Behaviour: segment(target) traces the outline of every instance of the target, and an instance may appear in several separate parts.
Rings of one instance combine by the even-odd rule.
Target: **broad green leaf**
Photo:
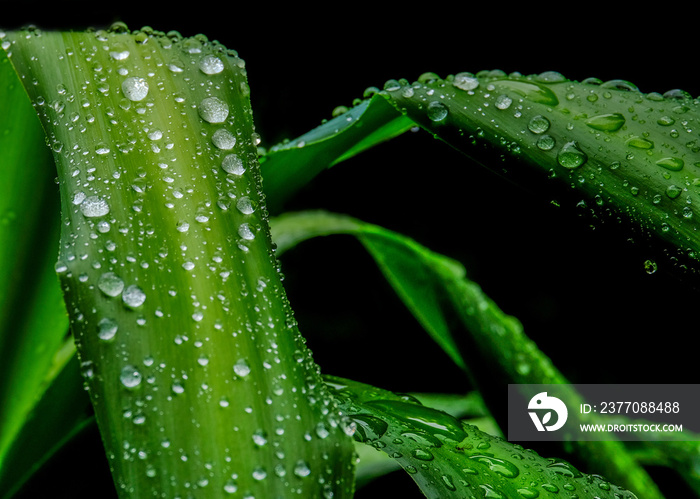
[[[566,378],[524,333],[522,325],[517,319],[504,313],[478,286],[467,278],[463,267],[453,260],[428,250],[411,239],[388,230],[350,217],[323,212],[300,212],[281,215],[272,221],[272,233],[281,253],[311,237],[334,234],[351,234],[357,237],[375,259],[380,269],[411,311],[449,356],[463,367],[478,388],[497,421],[505,412],[503,391],[492,388],[516,384],[568,384]],[[622,442],[569,442],[567,449],[588,466],[603,473],[615,482],[635,491],[645,491],[645,497],[662,497],[653,481],[625,450]],[[413,287],[409,282],[413,276],[421,276],[421,287]],[[570,401],[578,397],[573,391]]]
[[[46,146],[44,133],[23,87],[4,53],[0,52],[0,183],[0,304],[0,420],[0,494],[14,483],[18,475],[25,472],[18,464],[33,465],[32,460],[39,459],[51,444],[50,440],[36,440],[21,446],[21,454],[25,459],[17,461],[21,433],[34,434],[40,429],[56,429],[56,439],[61,435],[55,418],[48,412],[36,412],[35,407],[44,392],[61,371],[74,352],[71,338],[67,336],[68,321],[54,267],[58,250],[59,210],[58,190],[54,182],[55,170],[50,150]],[[6,470],[5,463],[13,465],[13,472]]]
[[[373,446],[392,457],[408,472],[428,498],[464,497],[468,498],[489,497],[502,499],[553,496],[561,492],[569,497],[632,498],[638,497],[631,492],[620,488],[597,475],[585,475],[564,460],[543,458],[534,452],[482,432],[477,427],[463,423],[449,414],[424,406],[415,399],[342,378],[327,377],[326,380],[334,389],[342,410],[355,424],[355,438],[360,442]]]
[[[89,32],[42,32],[38,30],[9,32],[4,43],[46,130],[57,165],[62,207],[61,236],[58,269],[80,360],[117,489],[121,497],[164,496],[220,497],[228,493],[258,496],[346,497],[353,493],[352,441],[339,423],[337,411],[292,317],[273,254],[261,185],[244,62],[235,53],[203,36],[184,38],[147,29],[131,32],[116,24],[112,29]]]
[[[386,93],[399,110],[439,138],[476,159],[487,158],[486,166],[519,182],[536,185],[555,199],[567,191],[596,216],[602,218],[619,217],[648,235],[652,234],[671,244],[682,258],[698,259],[700,236],[698,231],[700,170],[700,102],[681,91],[642,94],[632,83],[618,80],[604,82],[592,79],[581,82],[570,81],[560,74],[552,72],[528,76],[517,74],[507,75],[500,71],[486,71],[476,74],[462,73],[420,82],[397,81],[387,87]],[[498,156],[517,161],[508,163],[498,160]],[[484,155],[485,149],[496,152]]]
[[[290,198],[303,186],[322,171],[382,142],[390,139],[408,130],[416,124],[396,111],[383,97],[376,96],[362,102],[345,113],[328,121],[317,128],[298,138],[276,146],[271,149],[261,159],[261,170],[264,180],[264,189],[269,202],[269,208],[272,213],[278,213],[286,200]]]

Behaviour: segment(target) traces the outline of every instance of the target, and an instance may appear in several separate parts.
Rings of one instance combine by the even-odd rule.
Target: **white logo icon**
[[[538,431],[554,431],[560,429],[566,422],[568,415],[568,411],[564,403],[559,399],[555,397],[547,395],[547,392],[542,392],[533,396],[528,405],[528,409],[547,410],[543,415],[541,421],[536,411],[529,412],[530,416]],[[547,425],[550,421],[552,417],[552,411],[556,412],[557,418],[554,424]]]

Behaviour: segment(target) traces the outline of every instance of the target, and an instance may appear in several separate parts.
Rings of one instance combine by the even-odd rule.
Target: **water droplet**
[[[130,285],[123,291],[122,296],[123,301],[128,307],[133,308],[138,308],[144,303],[146,299],[146,295],[141,288],[136,285]]]
[[[414,449],[416,450],[412,451],[412,456],[417,459],[424,461],[430,461],[434,459],[434,458],[433,454],[426,450],[422,449]]]
[[[683,191],[684,190],[680,187],[675,185],[669,185],[666,190],[665,192],[667,196],[671,199],[675,199],[678,198]]]
[[[109,53],[111,57],[115,60],[121,61],[125,60],[129,57],[130,53],[127,47],[123,44],[117,43],[110,49]]]
[[[222,128],[216,131],[212,136],[212,141],[215,146],[220,149],[225,150],[230,150],[235,146],[236,142],[236,137],[232,133],[227,130]]]
[[[295,465],[294,469],[293,471],[296,476],[301,477],[306,477],[310,475],[311,471],[308,465],[305,461],[301,460],[299,460]]]
[[[148,94],[149,86],[146,80],[141,77],[130,77],[123,81],[121,88],[123,93],[128,100],[136,102],[143,100]]]
[[[546,134],[539,137],[536,143],[537,147],[541,150],[546,151],[553,149],[556,143],[554,138],[547,134]]]
[[[238,175],[243,175],[246,170],[245,166],[241,158],[236,154],[229,154],[223,159],[222,164],[222,169],[228,173]]]
[[[581,150],[576,142],[572,141],[565,144],[559,152],[557,158],[560,165],[568,169],[574,169],[579,167],[587,161],[587,155]]]
[[[503,459],[485,455],[474,455],[469,458],[488,466],[490,470],[506,478],[516,478],[519,474],[519,470],[517,466],[510,462]]]
[[[246,196],[242,196],[237,202],[236,206],[239,211],[243,214],[252,214],[255,210],[252,202],[250,198]]]
[[[362,442],[373,442],[379,440],[386,432],[388,428],[388,424],[380,418],[369,415],[361,414],[359,415],[353,415],[352,418],[356,426],[356,430],[354,434],[355,440]]]
[[[642,137],[634,136],[625,141],[627,145],[636,149],[644,149],[642,150],[651,149],[654,147],[654,143],[651,141]]]
[[[533,133],[537,134],[541,134],[545,132],[550,128],[551,124],[549,120],[545,116],[537,115],[530,120],[528,124],[528,129]]]
[[[234,364],[233,369],[236,375],[243,377],[247,376],[251,370],[248,364],[244,359],[240,359]]]
[[[89,218],[100,217],[105,215],[109,213],[110,208],[107,202],[102,198],[98,196],[90,196],[85,198],[80,205],[80,208],[84,216]]]
[[[142,377],[141,373],[132,365],[126,365],[121,371],[120,376],[120,380],[123,386],[127,388],[132,389],[136,387],[141,383]]]
[[[682,170],[684,166],[684,162],[682,159],[674,157],[667,157],[661,159],[656,162],[656,165],[660,166],[671,171],[678,171]]]
[[[479,80],[471,73],[466,72],[462,72],[455,75],[454,79],[452,83],[455,87],[465,91],[470,91],[478,88],[479,84]]]
[[[256,430],[253,434],[252,438],[254,442],[257,446],[262,446],[266,445],[267,441],[267,436],[265,431],[263,430]]]
[[[247,240],[251,240],[255,239],[255,235],[252,230],[249,224],[248,223],[244,223],[239,226],[238,233],[241,238]]]
[[[106,295],[111,297],[115,297],[120,295],[124,288],[124,282],[119,276],[112,272],[106,272],[101,275],[98,280],[97,285],[100,290]]]
[[[224,70],[224,66],[223,62],[219,58],[212,55],[207,55],[200,60],[199,67],[202,72],[206,74],[211,75],[220,73]]]
[[[210,123],[222,123],[227,119],[229,112],[229,106],[223,101],[216,97],[210,97],[202,100],[198,108],[200,116],[206,121]]]
[[[496,100],[495,106],[499,109],[504,110],[508,109],[511,105],[513,101],[510,97],[504,94],[503,94],[499,96],[498,96]]]
[[[441,102],[437,101],[433,101],[428,105],[427,112],[428,117],[431,121],[435,122],[439,122],[444,120],[448,115],[449,111],[446,105]]]
[[[617,131],[622,128],[626,121],[624,116],[619,113],[613,113],[611,114],[605,114],[592,117],[586,121],[586,125],[594,129],[602,131],[613,132]]]
[[[555,106],[559,104],[556,94],[550,89],[542,85],[529,81],[505,79],[499,80],[493,82],[494,87],[501,91],[510,91],[533,102],[543,104],[549,106]]]
[[[113,319],[109,318],[104,318],[99,321],[98,326],[98,337],[103,340],[107,341],[113,339],[116,334],[118,330],[118,326],[117,322]]]

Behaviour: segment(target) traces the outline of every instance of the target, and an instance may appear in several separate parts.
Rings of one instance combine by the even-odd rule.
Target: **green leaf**
[[[413,398],[342,378],[326,377],[326,382],[333,387],[344,412],[355,424],[355,437],[357,441],[373,446],[392,457],[408,472],[428,498],[463,497],[491,497],[495,498],[538,497],[542,494],[559,493],[581,497],[616,498],[636,498],[634,494],[618,487],[597,475],[585,475],[564,460],[546,459],[534,452],[482,432],[477,427],[463,423],[447,413],[426,407]]]
[[[265,192],[269,202],[269,208],[272,213],[279,213],[284,202],[298,192],[298,190],[319,173],[363,151],[403,133],[415,125],[413,121],[398,113],[382,96],[375,96],[361,103],[348,111],[294,140],[275,146],[261,158],[261,170],[264,180]]]
[[[146,495],[216,497],[235,492],[258,496],[350,496],[353,488],[352,442],[337,419],[337,411],[291,314],[273,254],[259,176],[256,143],[244,63],[234,52],[202,36],[187,38],[146,29],[131,33],[118,24],[111,29],[88,32],[19,31],[7,33],[8,52],[40,116],[55,155],[61,192],[62,227],[58,269],[78,353],[117,489],[121,497],[142,497]]]
[[[453,260],[428,250],[411,239],[388,230],[347,216],[316,211],[284,214],[272,221],[272,233],[281,253],[311,237],[334,234],[351,234],[358,238],[376,260],[381,270],[411,311],[448,355],[463,367],[486,401],[487,405],[498,421],[506,414],[502,389],[509,384],[569,384],[566,378],[524,333],[522,325],[517,319],[504,313],[475,283],[466,278],[464,268]],[[645,497],[662,497],[652,480],[625,450],[621,441],[569,443],[567,449],[590,468],[603,473],[615,482],[635,491],[645,491]],[[405,285],[412,277],[418,275],[421,286]],[[569,400],[580,398],[572,390]]]
[[[40,429],[56,429],[56,438],[60,437],[59,424],[50,412],[36,412],[35,408],[43,394],[61,371],[74,352],[71,338],[67,337],[68,320],[54,268],[58,249],[59,215],[58,190],[54,182],[55,170],[50,150],[46,146],[44,133],[23,87],[4,52],[0,52],[0,108],[2,115],[0,126],[0,268],[0,356],[0,484],[0,495],[26,470],[19,463],[30,466],[43,455],[50,440],[33,440],[30,444],[18,445],[21,435],[35,433]],[[20,446],[22,459],[16,459]],[[5,462],[12,466],[12,471],[5,468]],[[62,393],[69,394],[74,389],[68,388]]]
[[[622,217],[646,235],[654,235],[677,249],[679,255],[697,260],[700,238],[698,229],[700,146],[698,127],[700,120],[700,102],[679,91],[643,94],[629,82],[615,80],[607,82],[591,79],[581,82],[570,81],[560,74],[552,72],[527,76],[486,70],[478,74],[462,73],[420,82],[399,81],[385,92],[398,109],[437,137],[477,160],[486,158],[487,167],[518,182],[536,186],[555,198],[567,191],[599,218]],[[516,166],[499,159],[516,159]]]

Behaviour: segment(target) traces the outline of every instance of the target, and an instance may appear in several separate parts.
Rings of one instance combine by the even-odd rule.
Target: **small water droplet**
[[[100,290],[106,295],[111,297],[115,297],[120,295],[124,288],[124,282],[119,276],[112,272],[106,272],[101,275],[98,279],[97,285]]]
[[[146,80],[141,77],[130,77],[123,81],[121,88],[123,93],[128,100],[136,102],[143,100],[148,94],[149,90],[149,86]]]
[[[109,204],[102,198],[98,196],[88,196],[80,204],[80,208],[84,216],[91,218],[100,217],[109,213],[110,209]]]
[[[229,112],[229,106],[223,101],[216,97],[210,97],[202,100],[199,105],[198,110],[201,118],[210,123],[222,123],[227,119]]]
[[[142,377],[141,373],[132,365],[126,365],[121,371],[120,376],[120,380],[123,386],[127,388],[131,389],[135,388],[141,383]]]
[[[109,318],[104,318],[99,321],[98,326],[98,337],[103,340],[107,341],[114,338],[118,330],[118,326],[117,322],[113,319]]]

